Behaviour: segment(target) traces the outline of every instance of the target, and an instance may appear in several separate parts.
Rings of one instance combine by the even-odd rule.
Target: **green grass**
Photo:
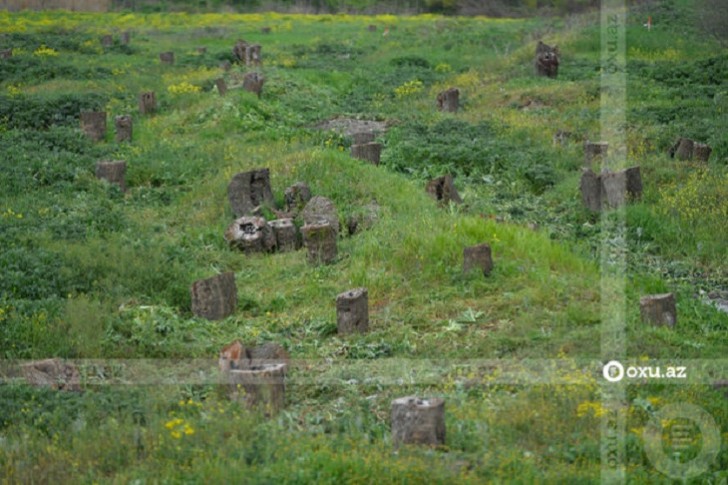
[[[3,44],[15,49],[15,57],[0,64],[0,245],[0,356],[7,361],[55,356],[87,359],[210,359],[230,340],[282,343],[298,363],[289,374],[286,410],[271,420],[229,402],[210,384],[114,386],[108,373],[99,374],[84,394],[67,394],[10,383],[0,383],[0,475],[10,482],[123,483],[134,481],[289,483],[484,483],[597,483],[600,478],[601,373],[583,371],[576,363],[601,359],[600,219],[582,209],[578,189],[583,140],[599,137],[599,34],[594,13],[566,20],[351,16],[130,14],[55,13],[0,14]],[[648,34],[638,22],[647,6],[628,17],[628,161],[642,165],[644,199],[627,208],[626,358],[673,360],[723,358],[728,318],[695,295],[728,287],[726,206],[726,52],[691,29],[677,38],[678,21]],[[380,216],[372,229],[339,240],[339,259],[333,266],[311,267],[302,252],[247,257],[228,249],[222,235],[232,218],[225,189],[235,172],[268,167],[279,205],[285,188],[299,180],[335,202],[342,222],[376,199]],[[669,385],[632,383],[627,390],[627,479],[640,484],[664,479],[644,455],[641,431],[656,408],[675,402],[697,403],[712,415],[724,436],[721,452],[704,478],[725,479],[727,418],[723,395],[702,384]],[[446,397],[447,440],[443,448],[392,450],[388,410],[392,399],[413,393]],[[335,115],[384,120],[382,166],[374,167],[349,158],[347,138],[312,128]],[[238,290],[238,311],[220,322],[209,322],[192,316],[188,290],[193,281],[224,271],[234,271]],[[239,84],[247,68],[235,65],[229,74],[219,68],[238,38],[263,44],[265,84],[261,98],[234,88],[221,98],[212,88],[217,76]],[[494,369],[468,366],[473,359],[500,359],[504,362],[561,359],[560,383],[527,385],[501,381]],[[369,289],[370,333],[343,338],[336,335],[335,296],[358,285]],[[640,295],[675,291],[679,316],[675,330],[647,327],[639,321]],[[558,80],[532,76],[532,45],[545,33],[546,42],[560,44],[563,59]],[[714,155],[705,167],[670,159],[665,152],[679,135],[711,143]],[[441,208],[423,192],[426,179],[452,172],[465,204]],[[462,247],[484,242],[492,245],[495,268],[489,277],[462,274]],[[77,131],[79,110],[103,107],[109,112],[106,141],[93,145]],[[128,161],[127,194],[94,178],[94,163],[101,159]],[[461,88],[462,111],[454,115],[435,112],[435,94],[451,85]],[[134,142],[113,143],[113,116],[126,113],[134,117]],[[138,93],[154,89],[161,109],[153,116],[138,115]],[[100,34],[132,29],[132,45],[101,48]],[[687,2],[665,1],[658,8],[668,18],[689,15]],[[561,147],[551,144],[556,129],[570,130],[576,138]],[[157,55],[174,49],[176,65],[161,66]],[[200,92],[177,94],[167,88],[187,82]],[[371,23],[390,26],[389,35],[366,31]],[[175,436],[184,425],[167,425],[177,418],[195,431]],[[43,43],[59,55],[33,55]]]

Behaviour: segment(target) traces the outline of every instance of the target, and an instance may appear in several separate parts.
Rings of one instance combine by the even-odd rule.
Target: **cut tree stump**
[[[267,206],[273,209],[275,202],[270,183],[270,174],[269,169],[265,168],[239,173],[234,176],[228,186],[228,197],[234,216],[237,217],[253,214],[259,206]]]
[[[559,60],[559,50],[557,46],[552,47],[539,41],[537,45],[534,62],[537,75],[552,78],[556,78],[558,74]]]
[[[96,142],[101,141],[105,138],[106,130],[106,121],[107,113],[103,111],[97,112],[88,111],[80,113],[80,120],[81,128],[87,137]]]
[[[460,92],[458,88],[450,88],[446,90],[441,92],[437,96],[437,107],[439,111],[445,112],[449,112],[454,113],[458,111],[459,107],[459,96]]]
[[[343,335],[356,332],[363,333],[368,331],[369,322],[368,309],[368,292],[366,288],[356,288],[339,294],[336,299],[337,324],[338,334]]]
[[[245,75],[243,81],[243,89],[250,92],[256,94],[260,99],[263,86],[265,82],[265,78],[260,74],[256,72],[250,72]]]
[[[590,168],[583,168],[580,184],[580,189],[582,197],[582,201],[586,208],[593,212],[597,212],[601,211],[602,204],[601,199],[601,179]]]
[[[96,177],[106,181],[111,184],[118,185],[122,192],[126,191],[125,175],[126,171],[126,161],[100,161],[96,163],[95,173]]]
[[[113,36],[109,34],[101,36],[101,43],[104,48],[108,48],[113,46]]]
[[[331,264],[335,262],[338,254],[337,245],[337,233],[329,223],[310,224],[304,225],[301,230],[303,235],[304,243],[308,251],[308,260],[310,264],[317,265]]]
[[[174,53],[170,51],[166,51],[168,52],[163,52],[159,54],[159,58],[161,63],[163,64],[172,65],[174,64]]]
[[[374,142],[375,138],[375,133],[366,131],[364,132],[358,132],[352,134],[353,145],[363,145],[367,143]]]
[[[588,168],[592,168],[595,166],[599,166],[601,160],[607,156],[608,152],[608,142],[592,142],[587,140],[584,144],[584,167]]]
[[[76,366],[57,358],[29,362],[21,366],[21,373],[28,384],[34,387],[49,387],[55,390],[74,391],[81,391],[80,380],[80,374]]]
[[[227,229],[224,236],[228,244],[232,248],[237,249],[247,254],[269,252],[273,251],[276,245],[276,239],[273,230],[263,217],[253,216],[242,216],[234,221]]]
[[[285,207],[289,213],[296,213],[304,208],[311,198],[311,191],[307,184],[303,182],[297,182],[286,189],[284,193]]]
[[[278,252],[282,252],[295,251],[301,247],[301,243],[297,227],[293,223],[292,219],[288,218],[269,221],[269,224],[272,229],[276,242],[275,247]]]
[[[372,142],[364,144],[358,144],[352,145],[350,153],[353,158],[364,160],[369,162],[375,165],[379,165],[380,161],[382,146],[380,143]]]
[[[444,445],[445,441],[444,399],[438,398],[419,398],[415,396],[410,396],[392,400],[391,419],[392,441],[396,448],[404,444],[410,444],[436,446]]]
[[[11,47],[10,49],[6,49],[0,50],[0,59],[9,59],[13,57],[13,50]]]
[[[157,108],[155,93],[151,91],[140,93],[139,100],[139,110],[141,114],[147,114],[154,113]]]
[[[115,124],[116,136],[115,138],[117,143],[125,142],[126,141],[131,142],[133,133],[133,121],[131,115],[119,115],[121,116],[116,116],[114,120]]]
[[[493,268],[493,264],[490,245],[484,243],[478,245],[464,248],[463,253],[463,272],[466,273],[474,269],[481,271],[484,276],[488,276]]]
[[[458,203],[463,203],[454,185],[453,178],[452,176],[448,174],[429,181],[426,187],[426,192],[432,196],[436,200],[443,205],[447,205],[449,202]]]
[[[335,206],[331,200],[322,196],[315,196],[308,201],[301,213],[303,220],[306,225],[325,223],[329,224],[336,235],[338,235],[340,229],[338,212]]]
[[[255,44],[247,45],[245,51],[245,62],[246,66],[261,66],[261,52],[262,48],[261,45]]]
[[[285,384],[286,364],[281,362],[276,364],[264,364],[246,369],[231,369],[228,373],[231,390],[231,398],[250,408],[258,408],[263,410],[267,416],[273,415],[280,411],[285,405]]]
[[[615,208],[621,206],[629,200],[635,200],[641,198],[643,187],[641,177],[640,167],[636,166],[615,172],[604,172],[598,175],[588,168],[583,169],[580,185],[582,200],[586,208],[594,212],[598,212],[606,208]]]
[[[695,142],[693,148],[693,158],[696,160],[706,162],[708,161],[712,152],[712,148],[706,144]]]
[[[227,86],[225,81],[224,78],[219,78],[215,80],[215,84],[218,92],[220,96],[224,96],[226,94],[227,90]]]
[[[232,51],[235,58],[240,62],[245,63],[246,55],[246,49],[248,45],[244,40],[238,40],[233,47]]]
[[[194,282],[191,288],[191,303],[192,313],[197,316],[211,320],[217,320],[222,319],[230,315],[235,311],[237,302],[237,290],[233,272],[227,272],[212,277]]]
[[[131,33],[130,31],[125,31],[121,33],[120,41],[121,40],[122,45],[127,45],[130,43]]]
[[[640,298],[640,311],[642,321],[657,326],[667,326],[673,328],[676,324],[677,318],[675,298],[673,293],[660,294],[644,296]]]

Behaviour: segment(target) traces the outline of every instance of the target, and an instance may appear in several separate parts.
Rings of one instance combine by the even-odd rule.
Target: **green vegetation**
[[[600,360],[601,313],[599,260],[601,219],[583,209],[578,191],[583,139],[599,139],[599,15],[544,19],[255,14],[251,15],[0,13],[0,46],[13,49],[13,58],[0,61],[0,358],[9,361],[57,356],[78,359],[154,359],[162,365],[194,358],[214,360],[220,348],[233,340],[282,343],[297,362],[289,373],[286,410],[270,420],[226,400],[211,383],[112,385],[114,369],[93,371],[84,394],[35,389],[16,382],[0,384],[0,477],[11,482],[98,483],[134,482],[367,483],[599,482],[600,473],[601,376],[576,364]],[[642,200],[628,206],[627,358],[681,361],[724,358],[728,316],[700,299],[699,291],[728,290],[728,140],[728,54],[717,42],[681,25],[692,13],[690,1],[670,0],[632,9],[627,28],[628,82],[627,141],[629,162],[641,165],[645,189]],[[222,236],[232,217],[225,188],[235,172],[270,167],[272,188],[280,205],[284,189],[298,180],[335,202],[342,222],[375,199],[381,210],[375,227],[339,241],[340,261],[327,267],[308,266],[304,252],[251,256],[229,251]],[[720,453],[702,479],[725,480],[728,466],[728,412],[723,394],[704,384],[667,385],[653,382],[628,386],[627,477],[636,484],[665,480],[644,455],[643,428],[659,407],[676,402],[697,403],[714,418],[724,437]],[[388,417],[391,399],[411,394],[445,396],[447,437],[441,449],[392,448]],[[227,270],[236,272],[238,311],[220,322],[208,322],[191,315],[189,289],[193,281]],[[313,127],[336,116],[387,121],[380,167],[350,159],[348,138]],[[265,82],[261,98],[237,88],[219,97],[213,80],[224,75],[229,85],[241,84],[247,67],[236,65],[226,74],[219,67],[238,38],[262,44]],[[529,385],[500,381],[497,372],[469,367],[471,359],[561,360],[558,383]],[[369,289],[371,332],[344,338],[336,336],[334,298],[339,292],[361,285]],[[675,330],[641,324],[638,303],[641,294],[675,291],[679,317]],[[563,57],[558,79],[535,78],[532,63],[535,41],[558,43]],[[495,267],[489,278],[462,274],[462,248],[484,242],[492,245]],[[427,178],[451,172],[465,204],[441,208],[423,192]],[[708,164],[670,159],[666,152],[678,136],[691,137],[714,147]],[[104,142],[93,144],[78,131],[79,111],[102,108],[108,112],[109,128]],[[94,178],[96,160],[127,160],[127,193]],[[436,112],[435,95],[451,85],[460,88],[462,110],[455,115]],[[128,113],[134,117],[133,143],[114,143],[112,117]],[[140,91],[156,91],[159,113],[142,117],[136,107]],[[551,143],[556,129],[573,133],[563,146]],[[157,53],[173,49],[175,65],[161,65]],[[102,47],[100,35],[114,32],[114,46]],[[118,33],[132,31],[130,46],[119,44]],[[641,25],[648,14],[656,24],[650,33]]]

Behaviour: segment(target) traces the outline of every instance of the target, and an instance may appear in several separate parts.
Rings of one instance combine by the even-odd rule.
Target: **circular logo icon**
[[[624,376],[624,367],[620,362],[616,361],[610,361],[604,366],[603,371],[603,375],[606,380],[610,382],[617,382],[621,380]]]
[[[721,440],[719,430],[712,416],[699,406],[687,403],[679,403],[662,407],[650,420],[643,433],[646,455],[657,470],[671,478],[685,480],[696,477],[706,472],[719,453]],[[670,456],[665,450],[670,450]]]

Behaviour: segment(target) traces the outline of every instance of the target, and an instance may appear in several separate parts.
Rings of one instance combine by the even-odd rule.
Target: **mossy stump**
[[[392,441],[395,447],[408,444],[435,446],[445,445],[445,431],[444,400],[440,398],[420,398],[413,396],[409,396],[393,400],[391,408],[391,419]]]
[[[675,298],[673,293],[668,293],[664,294],[648,295],[640,298],[640,306],[641,320],[646,323],[657,326],[666,326],[673,328],[676,324],[677,320],[676,305]]]
[[[100,161],[96,163],[95,174],[98,179],[104,180],[111,184],[115,184],[120,188],[122,192],[126,191],[125,175],[127,166],[125,161]]]
[[[191,287],[191,307],[193,315],[211,320],[220,320],[234,313],[237,303],[237,291],[234,274],[233,272],[227,272],[209,278],[196,281]]]
[[[304,225],[301,230],[303,235],[304,243],[308,251],[308,260],[311,265],[320,265],[331,264],[335,262],[338,255],[337,242],[337,233],[333,227],[327,222],[317,223]]]
[[[487,243],[464,248],[463,253],[463,272],[467,273],[473,270],[478,270],[485,276],[489,275],[493,268],[493,264],[491,250],[491,248]]]
[[[107,113],[104,111],[86,111],[80,113],[80,122],[81,128],[87,137],[96,142],[101,141],[105,138],[107,125],[106,124]]]
[[[129,115],[121,115],[115,117],[114,121],[116,133],[115,138],[117,143],[126,142],[131,142],[133,133],[133,118]]]
[[[366,288],[357,288],[349,290],[338,295],[336,299],[337,327],[339,335],[344,335],[356,332],[361,333],[367,332],[369,327],[368,300],[368,292]]]

